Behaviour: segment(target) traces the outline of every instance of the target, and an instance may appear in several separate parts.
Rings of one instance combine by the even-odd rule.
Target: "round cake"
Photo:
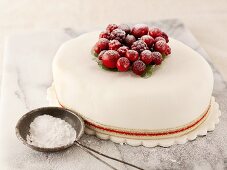
[[[63,44],[55,56],[53,63],[53,73],[54,87],[59,104],[63,107],[79,113],[85,121],[87,127],[104,134],[126,138],[137,139],[151,139],[168,138],[185,134],[191,131],[200,125],[207,118],[211,99],[213,87],[213,73],[208,63],[196,52],[189,47],[178,41],[172,38],[169,39],[169,44],[172,52],[153,73],[149,78],[143,78],[130,72],[114,72],[101,69],[93,59],[94,57],[91,51],[99,36],[100,31],[87,33],[82,35]]]

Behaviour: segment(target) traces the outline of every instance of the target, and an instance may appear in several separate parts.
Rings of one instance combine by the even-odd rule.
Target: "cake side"
[[[90,51],[98,36],[98,32],[88,33],[68,42],[61,47],[56,55],[53,64],[53,72],[55,88],[59,102],[65,107],[78,112],[83,116],[93,121],[101,124],[116,127],[143,130],[154,130],[174,128],[186,125],[198,118],[206,111],[209,105],[213,87],[213,75],[210,67],[204,59],[197,53],[177,40],[170,39],[170,45],[172,49],[172,54],[163,62],[162,66],[153,73],[152,77],[145,79],[136,76],[128,72],[122,73],[104,71],[98,67],[96,63],[92,60],[92,56]]]

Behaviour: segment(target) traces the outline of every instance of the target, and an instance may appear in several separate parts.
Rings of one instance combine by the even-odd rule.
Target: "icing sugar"
[[[30,125],[30,135],[27,135],[27,142],[32,145],[45,148],[51,148],[58,147],[66,145],[71,144],[73,143],[76,137],[76,132],[74,128],[68,123],[62,119],[58,118],[48,115],[45,114],[37,117],[34,120]]]

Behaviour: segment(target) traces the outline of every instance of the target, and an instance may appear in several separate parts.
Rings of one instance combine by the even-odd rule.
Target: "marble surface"
[[[63,152],[49,154],[37,152],[25,147],[16,137],[14,131],[15,125],[18,119],[26,112],[32,109],[48,105],[46,98],[46,90],[50,85],[52,81],[51,63],[56,51],[61,43],[71,38],[75,37],[80,33],[70,28],[57,31],[27,33],[23,35],[13,36],[8,40],[5,52],[4,69],[2,83],[2,92],[0,126],[0,148],[1,152],[0,157],[0,161],[1,169],[41,169],[45,170],[50,169],[109,169],[104,165],[77,147],[73,147]],[[121,145],[108,141],[100,140],[93,136],[83,135],[81,142],[95,149],[120,159],[133,163],[146,169],[225,169],[227,166],[227,136],[226,132],[227,128],[227,84],[213,65],[210,59],[206,53],[200,46],[189,30],[183,24],[177,20],[166,20],[161,22],[151,23],[161,27],[172,36],[190,46],[204,56],[212,66],[214,72],[215,82],[213,95],[215,96],[222,112],[221,120],[214,131],[210,133],[205,137],[199,137],[194,141],[181,145],[175,145],[169,148],[158,147],[154,148],[137,147],[133,147],[126,145]],[[107,161],[118,169],[133,169],[126,166],[111,161]]]

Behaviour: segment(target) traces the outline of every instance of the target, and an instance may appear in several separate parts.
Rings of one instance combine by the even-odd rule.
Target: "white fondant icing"
[[[122,128],[141,129],[153,130],[160,129],[173,128],[185,125],[199,117],[207,108],[210,102],[213,88],[213,76],[211,68],[205,60],[197,53],[182,43],[171,38],[169,44],[172,50],[172,54],[166,58],[162,64],[153,74],[150,78],[145,79],[135,75],[131,72],[112,72],[101,69],[96,62],[92,60],[91,50],[93,46],[98,39],[98,32],[92,32],[80,36],[67,42],[59,49],[53,62],[53,78],[58,100],[64,106],[79,113],[92,120],[101,124]]]
[[[197,136],[204,136],[208,133],[206,132],[212,131],[215,129],[215,125],[219,123],[219,118],[221,115],[221,111],[219,110],[219,106],[214,97],[212,97],[211,102],[211,106],[209,110],[208,116],[206,120],[194,130],[186,134],[181,136],[164,139],[150,140],[142,140],[130,139],[122,138],[114,136],[103,134],[100,133],[86,127],[85,128],[85,133],[89,135],[95,135],[99,138],[105,140],[110,140],[116,143],[120,144],[125,143],[132,146],[137,146],[142,145],[146,147],[152,147],[159,146],[168,147],[175,144],[184,144],[188,141],[194,140]],[[60,106],[58,102],[56,94],[54,88],[53,84],[47,91],[47,101],[48,99],[50,105],[53,106]]]
[[[218,103],[216,103],[214,98],[213,96],[211,103],[211,108],[209,111],[209,115],[207,119],[198,127],[194,130],[182,136],[169,138],[165,139],[149,140],[140,140],[121,138],[117,137],[108,135],[100,135],[100,133],[95,131],[88,128],[85,128],[85,133],[91,135],[96,135],[98,138],[106,140],[108,139],[116,143],[122,144],[120,143],[125,143],[132,146],[137,146],[142,145],[146,147],[154,147],[156,146],[169,147],[175,144],[184,144],[188,141],[194,140],[199,136],[204,136],[208,133],[206,132],[212,131],[215,129],[215,125],[219,123],[219,118],[221,114]]]

